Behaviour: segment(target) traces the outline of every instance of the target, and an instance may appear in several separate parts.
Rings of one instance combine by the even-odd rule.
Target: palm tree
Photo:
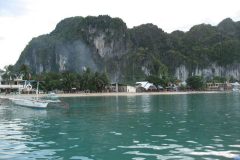
[[[77,78],[76,74],[68,72],[64,72],[63,74],[62,72],[62,83],[64,87],[64,91],[65,90],[69,92],[73,89],[71,88],[75,88],[76,86],[76,78]]]
[[[26,80],[26,79],[30,80],[31,78],[30,69],[27,65],[23,64],[21,65],[19,70],[20,74],[22,74],[24,79]]]
[[[16,73],[14,69],[13,65],[8,65],[4,67],[5,70],[5,74],[3,76],[4,79],[10,81],[8,80],[13,80],[14,77],[15,79]]]
[[[8,65],[4,67],[5,72],[3,76],[3,78],[7,83],[8,84],[12,85],[11,84],[11,83],[14,79],[16,77],[16,73],[14,69],[14,66],[12,65]]]
[[[90,80],[91,80],[93,76],[91,71],[90,68],[87,68],[86,71],[85,70],[82,76],[83,81],[82,84],[82,88],[85,92],[86,91],[91,89],[91,85]]]

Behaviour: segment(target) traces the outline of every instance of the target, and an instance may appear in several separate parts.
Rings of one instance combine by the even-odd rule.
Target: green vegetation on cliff
[[[240,63],[240,22],[234,22],[229,18],[224,20],[216,26],[212,26],[207,24],[202,24],[194,26],[187,32],[175,31],[169,34],[152,24],[145,24],[128,29],[125,23],[120,18],[112,18],[108,16],[99,16],[97,17],[90,16],[86,17],[73,17],[62,20],[50,34],[40,36],[32,40],[23,51],[18,61],[15,66],[19,67],[23,64],[28,65],[34,73],[51,72],[62,72],[66,71],[83,72],[83,69],[88,67],[95,71],[102,73],[107,72],[111,81],[133,82],[137,80],[144,80],[149,76],[155,76],[161,79],[164,77],[173,77],[177,67],[183,65],[187,67],[190,73],[197,68],[203,68],[215,64],[223,67],[226,66]]]

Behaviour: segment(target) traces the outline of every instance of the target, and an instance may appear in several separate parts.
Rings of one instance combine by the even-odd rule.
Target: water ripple
[[[117,136],[123,135],[121,134],[123,133],[118,133],[118,132],[113,131],[109,133],[116,135]]]
[[[69,159],[74,160],[93,160],[93,159],[83,156],[73,156]]]
[[[175,159],[184,159],[193,160],[195,159],[187,156],[184,156],[180,155],[182,156],[170,155],[163,155],[150,153],[146,153],[138,151],[129,151],[124,153],[125,154],[135,155],[139,156],[154,157],[158,160],[162,160]]]
[[[228,158],[234,158],[238,156],[237,151],[217,151],[207,150],[209,151],[201,152],[193,152],[189,153],[189,155],[202,156],[214,156]]]
[[[118,146],[119,148],[132,149],[147,149],[160,150],[164,150],[169,149],[183,147],[180,145],[174,144],[170,144],[166,146],[165,145],[159,146],[147,144],[136,144],[138,145],[126,146]]]
[[[158,137],[162,138],[168,136],[166,135],[150,135],[153,137]]]

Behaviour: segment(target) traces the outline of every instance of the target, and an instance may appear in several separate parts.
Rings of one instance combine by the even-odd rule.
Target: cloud
[[[1,18],[3,16],[20,16],[25,14],[27,10],[26,5],[26,0],[0,0],[0,14]]]

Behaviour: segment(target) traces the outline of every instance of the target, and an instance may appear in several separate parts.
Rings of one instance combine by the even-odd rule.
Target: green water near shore
[[[227,93],[225,94],[206,94],[184,95],[157,95],[102,97],[88,97],[62,98],[63,101],[69,104],[69,108],[65,108],[51,107],[45,110],[39,110],[15,106],[9,103],[2,103],[0,107],[0,159],[50,159],[113,160],[125,160],[130,159],[134,160],[175,159],[233,159],[240,154],[240,94]]]

